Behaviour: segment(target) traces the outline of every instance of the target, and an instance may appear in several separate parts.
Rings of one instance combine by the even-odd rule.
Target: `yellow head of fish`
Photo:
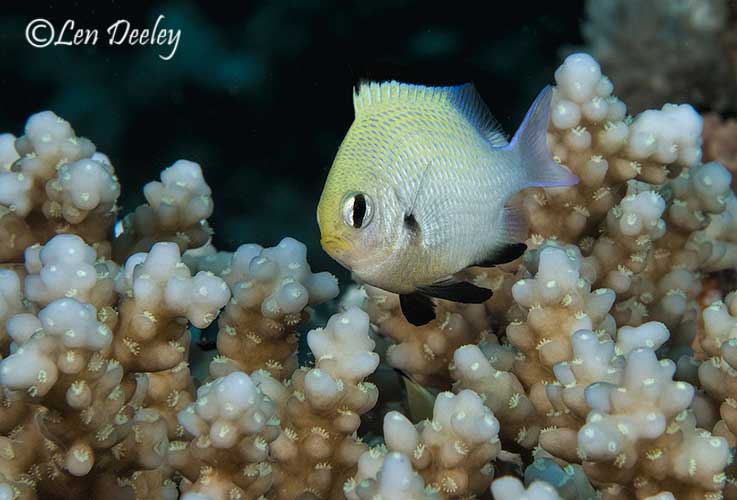
[[[377,266],[385,256],[385,250],[391,247],[391,240],[395,232],[391,227],[390,222],[392,211],[392,193],[386,190],[380,182],[376,182],[376,173],[372,173],[371,162],[375,160],[370,154],[360,154],[360,144],[356,144],[352,139],[355,135],[350,130],[337,155],[330,172],[318,205],[317,218],[321,234],[321,245],[328,254],[347,268],[360,274],[372,265],[372,259]]]

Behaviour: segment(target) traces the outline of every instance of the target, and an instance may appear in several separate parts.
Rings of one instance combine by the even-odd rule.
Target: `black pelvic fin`
[[[527,248],[526,243],[510,243],[498,251],[490,258],[474,265],[481,267],[493,267],[500,264],[504,264],[513,261],[523,255]]]
[[[416,326],[420,326],[426,324],[435,319],[435,305],[429,297],[420,293],[416,292],[411,294],[400,294],[400,300],[401,310],[408,322]]]
[[[489,289],[479,287],[468,282],[461,282],[449,280],[448,281],[440,282],[424,287],[418,287],[419,291],[426,295],[438,298],[461,303],[483,303],[493,295],[493,291]]]

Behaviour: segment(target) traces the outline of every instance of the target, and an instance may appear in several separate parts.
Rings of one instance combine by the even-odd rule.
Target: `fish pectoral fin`
[[[506,245],[501,249],[499,251],[495,252],[493,256],[475,265],[477,266],[482,267],[494,267],[494,266],[511,262],[523,255],[527,248],[526,243],[511,243]]]
[[[473,303],[475,304],[482,303],[489,299],[493,294],[492,290],[480,287],[465,281],[457,281],[453,279],[449,279],[426,286],[418,287],[418,291],[425,295],[451,301],[462,303]]]
[[[416,326],[421,326],[426,324],[435,319],[435,305],[431,298],[419,292],[415,292],[410,294],[400,294],[400,304],[402,312],[408,322]]]
[[[503,229],[503,236],[506,242],[517,242],[524,241],[527,239],[529,232],[529,225],[526,217],[521,207],[517,205],[510,205],[503,208],[501,225]]]

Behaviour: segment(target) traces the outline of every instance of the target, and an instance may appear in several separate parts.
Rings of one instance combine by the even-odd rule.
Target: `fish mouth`
[[[333,258],[345,267],[349,267],[339,257],[348,251],[351,247],[350,243],[340,238],[329,236],[325,236],[321,238],[320,243],[323,249]]]

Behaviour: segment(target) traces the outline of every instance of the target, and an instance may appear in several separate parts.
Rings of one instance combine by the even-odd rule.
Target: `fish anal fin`
[[[483,267],[493,267],[497,265],[504,264],[511,262],[523,255],[527,248],[526,243],[511,243],[506,245],[494,253],[492,257],[476,264],[476,266]]]
[[[426,286],[418,287],[418,291],[425,295],[451,301],[462,303],[482,303],[489,299],[493,294],[492,290],[480,287],[465,281],[456,281],[451,279]]]
[[[416,292],[409,294],[400,294],[400,304],[402,312],[408,322],[416,326],[421,326],[426,324],[435,319],[435,305],[431,298],[421,293]]]

